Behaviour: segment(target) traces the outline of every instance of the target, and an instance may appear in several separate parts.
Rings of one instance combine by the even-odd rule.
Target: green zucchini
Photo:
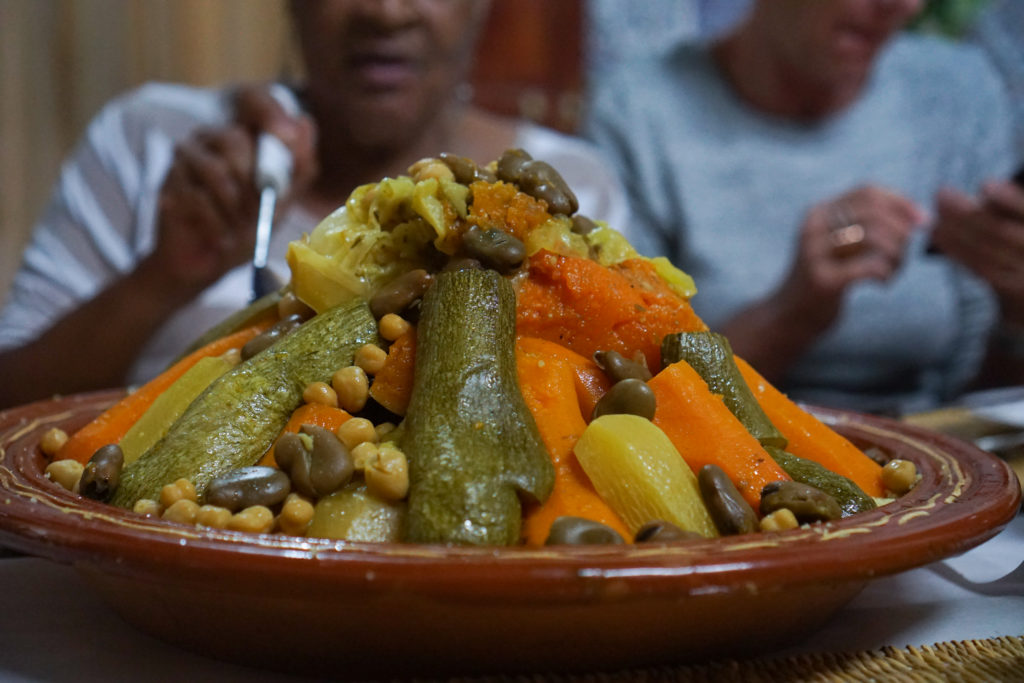
[[[535,423],[520,393],[515,360],[515,294],[510,282],[491,270],[459,270],[439,274],[423,299],[417,334],[417,353],[413,387],[400,444],[410,464],[410,487],[404,536],[406,541],[471,545],[510,545],[520,542],[521,497],[529,501],[545,501],[553,486],[554,470]]]
[[[838,502],[844,517],[863,511],[874,509],[876,504],[873,498],[867,494],[853,481],[828,469],[816,462],[796,456],[781,449],[766,447],[768,452],[782,469],[794,480],[814,487],[832,496]]]
[[[351,364],[356,350],[366,344],[378,342],[377,325],[365,301],[352,301],[316,316],[276,343],[221,376],[194,400],[158,442],[124,470],[112,503],[129,508],[140,498],[158,498],[161,487],[180,478],[190,479],[201,496],[210,480],[225,472],[256,463],[268,449],[302,399],[303,389],[312,381],[328,381],[335,370]]]
[[[763,411],[736,365],[731,347],[726,337],[720,334],[711,332],[684,332],[664,336],[661,349],[662,361],[665,365],[684,360],[704,379],[712,392],[721,395],[728,408],[763,447],[785,448],[788,442]]]

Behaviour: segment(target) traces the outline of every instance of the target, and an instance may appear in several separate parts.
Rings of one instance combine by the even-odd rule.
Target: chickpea
[[[883,484],[887,490],[898,496],[905,494],[915,486],[918,476],[916,465],[911,461],[899,459],[892,459],[882,469],[881,476]]]
[[[409,484],[408,462],[404,453],[391,444],[385,444],[378,449],[376,458],[369,461],[365,469],[364,474],[369,492],[385,500],[402,500],[408,494]]]
[[[226,508],[215,505],[207,504],[199,508],[196,518],[196,524],[202,526],[220,529],[226,529],[232,516],[231,511]]]
[[[246,508],[232,515],[228,523],[227,528],[231,530],[255,533],[268,533],[272,530],[274,523],[274,516],[270,509],[264,506],[259,505]]]
[[[350,413],[356,413],[362,410],[368,398],[369,382],[365,371],[356,364],[339,370],[333,374],[331,384],[337,395],[339,406]]]
[[[365,442],[376,443],[379,439],[377,432],[372,422],[365,418],[354,417],[347,420],[336,429],[336,434],[339,439],[350,451],[358,445]]]
[[[312,503],[298,494],[292,492],[285,500],[277,519],[277,525],[283,533],[298,536],[305,535],[307,529],[312,520],[314,513],[314,507]]]
[[[365,471],[371,462],[377,460],[379,457],[377,444],[372,442],[366,441],[355,446],[350,451],[354,464],[355,471]]]
[[[41,438],[40,443],[40,447],[43,453],[49,457],[54,456],[67,441],[69,437],[65,431],[59,428],[54,427],[46,431]]]
[[[165,519],[186,524],[195,524],[198,514],[200,506],[195,501],[183,498],[178,500],[164,510],[162,517]]]
[[[45,474],[48,478],[67,490],[73,492],[77,492],[78,485],[84,469],[83,465],[77,461],[72,459],[59,460],[54,461],[47,466],[45,470]]]
[[[335,390],[331,386],[324,382],[317,381],[307,385],[303,393],[303,399],[305,403],[312,404],[321,404],[334,407],[338,407],[338,396]]]
[[[379,320],[379,333],[381,337],[388,341],[394,341],[403,335],[411,328],[411,324],[399,315],[395,313],[387,313]]]
[[[398,426],[391,422],[384,422],[379,424],[375,428],[375,432],[376,430],[378,436],[378,440],[382,440],[389,434],[394,431]]]
[[[163,506],[158,501],[151,499],[143,498],[136,501],[133,507],[133,511],[137,514],[148,517],[161,517],[164,510]]]
[[[760,519],[760,528],[762,532],[781,531],[798,528],[799,524],[793,512],[787,508],[781,508]]]
[[[354,364],[362,369],[368,375],[372,376],[377,374],[384,367],[388,353],[375,344],[366,344],[356,351],[354,357]]]
[[[170,508],[180,500],[188,500],[197,503],[198,497],[194,486],[188,479],[180,478],[172,484],[165,485],[161,490],[160,497],[160,502],[164,508]]]

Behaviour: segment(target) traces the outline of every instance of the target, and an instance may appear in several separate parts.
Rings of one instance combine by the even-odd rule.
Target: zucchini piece
[[[282,430],[295,408],[301,404],[303,389],[312,381],[328,381],[335,370],[351,364],[356,350],[368,343],[378,343],[377,324],[365,301],[357,300],[339,306],[314,317],[276,343],[221,376],[192,402],[163,438],[124,471],[112,504],[130,508],[140,498],[157,498],[163,485],[184,477],[192,482],[201,496],[211,479],[228,471],[256,463]]]
[[[874,509],[877,505],[872,497],[867,494],[854,482],[848,478],[836,473],[813,461],[799,457],[778,448],[766,447],[766,450],[786,473],[794,480],[814,487],[832,496],[838,502],[844,517],[863,511]]]
[[[521,498],[537,502],[545,500],[553,487],[554,468],[519,389],[514,348],[516,299],[512,284],[493,270],[459,270],[440,274],[423,298],[417,334],[417,353],[413,388],[400,445],[409,460],[410,482],[405,539],[410,542],[508,545],[520,542]]]
[[[721,395],[726,405],[736,417],[759,442],[763,447],[786,448],[787,440],[773,424],[760,406],[736,365],[731,347],[726,337],[717,333],[702,331],[698,332],[684,332],[665,336],[661,345],[662,365],[668,365],[684,359],[704,379],[712,392]]]

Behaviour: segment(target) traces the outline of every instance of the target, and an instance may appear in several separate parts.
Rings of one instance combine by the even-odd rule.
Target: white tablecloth
[[[194,655],[140,633],[119,619],[89,588],[72,568],[33,558],[0,559],[0,681],[104,682],[165,680],[255,683],[308,680],[236,666]],[[821,631],[779,655],[801,652],[872,650],[888,645],[899,647],[930,645],[939,642],[1024,634],[1024,515],[1019,515],[1001,534],[963,555],[901,574],[873,580],[862,593],[832,618]]]

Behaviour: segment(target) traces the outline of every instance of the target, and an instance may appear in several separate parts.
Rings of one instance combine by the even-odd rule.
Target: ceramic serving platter
[[[915,462],[923,478],[915,489],[892,504],[839,521],[770,534],[756,534],[680,544],[643,546],[528,548],[454,548],[441,546],[369,544],[204,529],[143,517],[81,498],[53,484],[42,474],[46,461],[38,446],[41,435],[53,425],[73,432],[118,398],[121,392],[101,392],[40,402],[0,413],[0,546],[74,565],[116,612],[141,630],[191,650],[227,660],[288,671],[347,677],[603,670],[761,653],[792,644],[827,620],[874,578],[914,568],[967,550],[992,537],[1013,518],[1021,504],[1021,490],[1011,469],[1003,461],[964,442],[886,419],[818,408],[813,412],[864,449],[870,446]]]

